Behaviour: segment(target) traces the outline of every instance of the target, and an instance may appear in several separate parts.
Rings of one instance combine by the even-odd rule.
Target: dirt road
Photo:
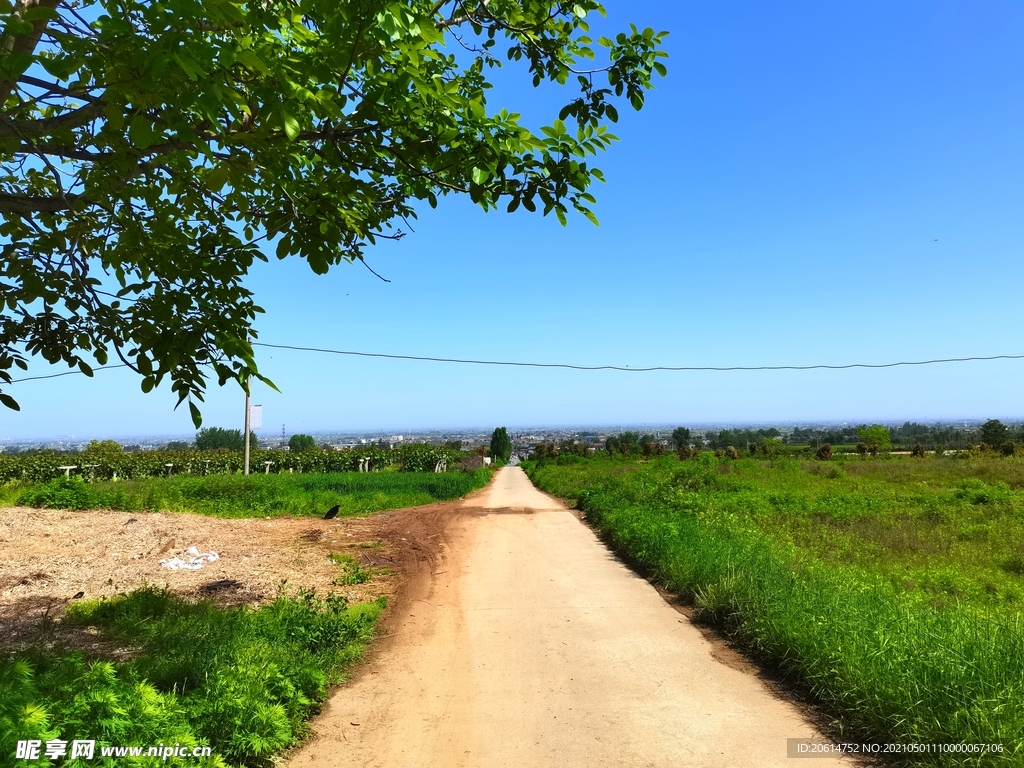
[[[289,768],[360,766],[378,768],[617,767],[729,768],[787,766],[787,739],[818,735],[795,707],[774,697],[757,677],[715,660],[710,642],[647,583],[621,564],[573,513],[534,488],[520,468],[504,468],[489,487],[468,500],[464,512],[448,529],[446,556],[435,565],[436,571],[403,603],[387,637],[350,684],[339,689],[313,726],[314,738],[290,756]],[[812,768],[854,764],[844,760],[818,759]]]

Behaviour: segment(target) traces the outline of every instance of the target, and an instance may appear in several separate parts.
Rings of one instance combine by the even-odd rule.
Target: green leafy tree
[[[146,393],[168,379],[179,404],[188,401],[197,428],[206,382],[261,378],[250,339],[259,308],[244,277],[268,246],[277,258],[300,257],[319,275],[342,262],[363,261],[367,245],[404,236],[398,225],[447,194],[463,194],[485,210],[541,210],[564,223],[571,209],[594,221],[592,184],[604,177],[588,160],[611,145],[619,97],[639,111],[655,76],[665,76],[663,32],[636,29],[592,41],[587,18],[604,10],[596,0],[444,0],[239,2],[234,0],[20,0],[0,3],[0,302],[0,385],[34,356],[92,373],[91,364],[114,360],[138,373]],[[556,118],[536,133],[521,124],[517,113],[488,104],[489,71],[510,60],[538,85],[546,81],[575,88]],[[0,403],[17,409],[11,395],[0,392]]]
[[[512,442],[505,427],[495,428],[490,443],[490,456],[506,463],[509,459],[512,451]]]
[[[163,450],[170,451],[181,451],[188,450],[190,446],[188,442],[182,441],[169,441],[163,448]]]
[[[82,455],[91,458],[101,458],[105,456],[122,454],[124,451],[123,445],[114,440],[109,439],[100,441],[93,439],[89,444],[82,449]]]
[[[985,422],[981,427],[980,431],[982,442],[994,448],[1000,446],[1008,440],[1009,430],[1001,421],[993,419]]]
[[[195,445],[198,450],[205,451],[224,449],[241,452],[244,446],[244,439],[242,431],[216,427],[199,429],[196,436]],[[256,435],[250,432],[250,451],[258,448]]]
[[[891,435],[889,429],[882,425],[870,425],[856,428],[856,434],[859,440],[867,446],[869,450],[874,447],[876,453],[879,450],[888,450],[892,448]]]
[[[691,440],[691,433],[688,428],[678,427],[671,432],[670,443],[677,451],[685,446],[689,447]]]
[[[303,434],[295,434],[290,437],[289,442],[289,451],[298,453],[316,449],[316,440],[311,436]]]

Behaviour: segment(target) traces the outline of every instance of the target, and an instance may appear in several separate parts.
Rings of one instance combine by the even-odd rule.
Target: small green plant
[[[331,552],[327,557],[342,568],[344,575],[331,580],[337,586],[347,586],[366,583],[372,579],[374,574],[373,570],[362,566],[356,558],[341,552]]]

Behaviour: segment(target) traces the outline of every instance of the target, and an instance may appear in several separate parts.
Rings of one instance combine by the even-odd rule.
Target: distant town
[[[865,423],[841,422],[837,423],[798,423],[767,425],[708,424],[688,426],[691,443],[697,447],[723,447],[727,443],[740,447],[770,438],[788,444],[857,443],[856,429]],[[574,443],[601,447],[611,435],[636,434],[651,442],[670,445],[678,424],[621,424],[617,425],[509,428],[515,453],[521,456],[529,455],[537,445]],[[454,429],[411,430],[400,433],[380,431],[366,432],[310,432],[319,447],[330,449],[342,449],[370,445],[393,447],[414,443],[448,445],[470,451],[490,443],[493,427]],[[31,440],[0,437],[0,453],[13,454],[41,451],[77,452],[94,440],[114,439],[128,451],[145,451],[188,447],[194,442],[195,434],[137,436],[73,435]],[[953,448],[980,441],[980,432],[986,421],[979,419],[924,423],[908,422],[883,424],[890,430],[894,443],[915,443],[940,444]],[[293,433],[283,427],[279,432],[263,429],[254,431],[260,448],[287,450]],[[1024,426],[1019,419],[1004,419],[1007,437],[1024,441]]]

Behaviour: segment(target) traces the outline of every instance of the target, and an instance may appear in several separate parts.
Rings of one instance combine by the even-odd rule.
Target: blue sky
[[[369,262],[392,282],[384,284],[360,267],[343,266],[320,278],[300,261],[259,265],[250,282],[266,312],[258,324],[262,342],[401,354],[617,365],[751,365],[875,362],[1024,352],[1018,308],[1024,270],[1024,6],[1011,2],[705,3],[611,1],[603,33],[634,24],[668,30],[669,77],[658,82],[641,114],[620,108],[619,143],[597,161],[608,181],[597,188],[599,229],[577,216],[566,229],[540,215],[484,213],[465,200],[446,199],[435,212],[425,207],[412,235],[370,251]],[[268,433],[343,430],[550,424],[765,422],[1022,417],[1023,360],[875,371],[742,373],[583,373],[357,359],[263,350],[260,365],[282,392],[255,387]],[[92,381],[78,376],[14,385],[23,411],[0,415],[0,438],[190,433],[192,424],[165,387],[146,396],[126,371],[101,371]],[[520,70],[501,73],[490,106],[518,111],[534,126],[553,119],[569,92],[531,88]],[[243,397],[236,386],[213,386],[204,411],[207,426],[241,426]],[[31,374],[52,372],[39,361]]]

